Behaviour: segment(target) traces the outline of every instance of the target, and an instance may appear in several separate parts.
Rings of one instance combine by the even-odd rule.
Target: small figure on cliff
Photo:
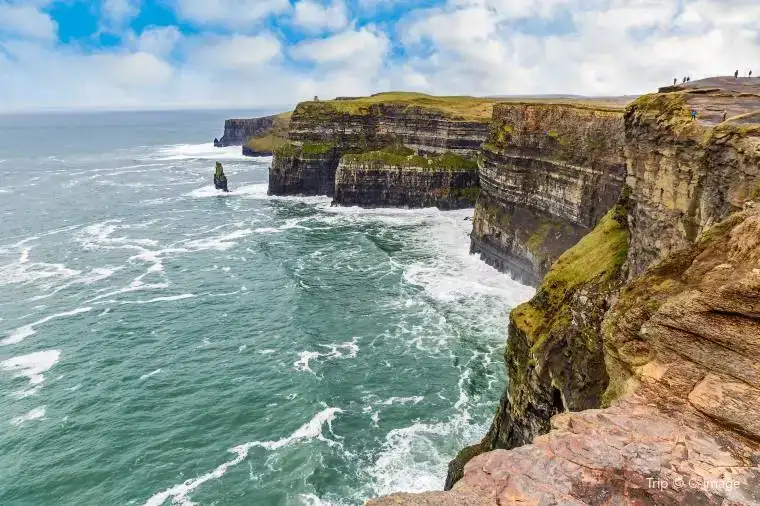
[[[228,182],[226,176],[223,171],[223,167],[220,162],[216,162],[216,165],[214,177],[214,185],[217,190],[222,190],[225,192],[229,192],[228,186]]]
[[[676,86],[677,84],[677,78],[674,78],[673,82],[673,86]]]
[[[690,82],[690,78],[691,80],[690,76],[687,76],[687,80],[686,78],[687,83]]]
[[[723,115],[722,116],[722,122],[726,122],[728,117],[727,115],[727,111],[724,111]]]
[[[748,77],[750,77],[751,79],[752,75],[752,70],[749,70]]]
[[[736,70],[734,74],[735,79],[738,79],[739,71],[740,70]]]
[[[687,81],[687,77],[683,77],[682,84],[685,84]]]
[[[691,113],[691,118],[692,120],[696,120],[697,119],[697,115],[698,113],[696,108],[692,108]]]

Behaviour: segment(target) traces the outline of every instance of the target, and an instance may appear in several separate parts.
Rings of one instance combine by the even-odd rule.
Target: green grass
[[[477,162],[449,152],[438,155],[426,156],[417,155],[414,151],[406,147],[395,145],[380,150],[357,154],[345,154],[343,160],[348,163],[367,164],[374,168],[389,167],[412,167],[427,168],[433,170],[466,171],[474,171],[478,169]]]
[[[404,92],[388,92],[370,96],[345,100],[311,101],[300,103],[295,110],[297,114],[307,116],[319,116],[334,113],[342,113],[356,116],[369,115],[371,107],[382,104],[387,105],[396,105],[435,110],[452,119],[467,121],[487,121],[491,118],[494,104],[499,103],[499,99],[462,96],[433,96],[420,93]]]
[[[287,143],[289,128],[292,112],[286,112],[276,116],[272,128],[267,131],[262,135],[251,138],[246,142],[246,146],[251,149],[258,152],[273,152],[280,147]]]
[[[572,248],[564,253],[554,264],[542,282],[535,297],[531,301],[516,308],[512,314],[512,319],[515,324],[531,341],[531,348],[534,353],[545,344],[555,328],[559,330],[571,324],[572,319],[567,302],[576,290],[588,283],[593,282],[598,285],[604,285],[615,277],[627,256],[628,248],[628,233],[625,223],[625,210],[619,206],[615,206],[600,222],[594,230],[583,238]],[[593,339],[589,339],[589,345],[593,344]]]
[[[330,143],[307,143],[297,144],[289,142],[285,142],[277,147],[273,150],[274,154],[281,157],[296,157],[304,155],[311,156],[319,156],[329,153],[334,147],[334,145]]]

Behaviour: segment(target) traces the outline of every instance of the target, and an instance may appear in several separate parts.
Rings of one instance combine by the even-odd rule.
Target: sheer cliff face
[[[625,115],[625,145],[627,180],[618,206],[578,243],[562,255],[542,280],[535,298],[512,311],[505,360],[510,379],[489,433],[479,444],[462,451],[450,464],[447,488],[471,471],[473,478],[458,490],[463,491],[480,480],[505,493],[500,500],[573,502],[595,497],[623,498],[632,492],[646,504],[665,502],[712,504],[752,504],[760,502],[760,472],[737,472],[735,492],[704,490],[659,492],[646,485],[649,478],[699,483],[707,477],[720,478],[715,470],[760,463],[760,382],[756,357],[760,349],[760,238],[758,220],[760,205],[747,200],[760,200],[760,125],[753,123],[758,114],[743,115],[718,125],[709,118],[691,122],[688,109],[696,103],[710,111],[713,92],[719,102],[731,99],[734,111],[748,93],[726,94],[714,90],[645,96],[630,106]],[[519,205],[486,200],[494,191],[485,170],[480,175],[483,194],[476,211],[509,231],[511,211],[538,204],[527,199]],[[470,466],[465,463],[485,451],[518,447],[535,443],[518,453],[476,458]],[[568,220],[583,217],[561,202],[552,207]],[[627,445],[637,445],[637,455],[650,454],[649,462],[625,458]],[[507,484],[482,474],[483,466],[510,476]],[[673,428],[679,425],[694,438],[681,447]],[[610,404],[610,411],[560,415]],[[530,466],[516,466],[517,454],[532,460]],[[519,485],[530,482],[540,489],[528,494]],[[660,427],[664,437],[658,441],[648,439]],[[559,474],[547,478],[547,465]],[[551,416],[564,417],[552,426]],[[619,430],[631,431],[622,441]],[[620,228],[610,228],[612,216]]]
[[[449,152],[468,158],[474,157],[488,132],[488,117],[469,120],[441,110],[404,104],[377,103],[364,107],[346,107],[329,102],[306,102],[298,105],[291,119],[289,138],[291,145],[284,150],[284,155],[277,151],[270,176],[270,194],[320,194],[333,195],[335,172],[342,155],[350,153],[361,153],[380,149],[393,144],[403,145],[422,154],[431,154]],[[298,146],[305,148],[301,152],[307,153],[311,146],[322,146],[324,152],[318,155],[301,157]]]
[[[715,100],[726,99],[717,89],[706,93],[676,93],[645,96],[630,106],[626,114],[626,156],[628,163],[628,183],[633,191],[634,208],[631,219],[633,234],[631,261],[631,274],[636,275],[672,252],[688,246],[705,230],[740,208],[752,187],[752,182],[760,179],[760,130],[740,119],[717,125],[689,120],[689,109],[715,96]],[[737,96],[735,102],[757,99],[756,95]]]
[[[341,160],[335,176],[335,190],[334,203],[339,205],[369,207],[437,207],[441,209],[459,209],[473,206],[479,192],[477,168],[450,168],[430,167],[422,158],[420,163],[403,165],[382,160],[372,161],[353,160],[349,155]]]
[[[263,134],[274,126],[277,116],[268,116],[264,117],[247,119],[229,119],[225,121],[224,136],[215,144],[219,147],[242,145],[249,139]]]
[[[578,105],[542,104],[500,104],[495,107],[489,136],[483,148],[480,176],[483,194],[476,208],[472,238],[472,251],[481,254],[485,261],[512,274],[530,284],[536,285],[559,256],[593,228],[618,199],[625,179],[625,161],[623,155],[624,127],[622,110],[609,109]]]

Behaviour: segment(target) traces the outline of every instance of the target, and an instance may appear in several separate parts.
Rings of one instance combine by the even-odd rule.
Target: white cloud
[[[389,46],[389,41],[385,34],[368,27],[357,30],[349,30],[324,39],[308,41],[295,46],[290,53],[295,59],[315,62],[322,64],[343,64],[349,66],[376,66],[380,64],[387,53]]]
[[[171,53],[177,44],[183,38],[178,28],[174,26],[166,26],[164,27],[151,27],[145,30],[138,36],[132,36],[132,44],[138,51],[164,57]]]
[[[55,38],[57,31],[57,25],[48,15],[39,11],[35,6],[0,3],[0,35],[5,34],[24,37],[43,39],[51,39]]]
[[[426,90],[439,93],[514,94],[567,93],[595,95],[642,93],[654,90],[677,76],[690,75],[694,78],[731,73],[736,66],[743,68],[752,64],[760,52],[760,4],[746,0],[600,0],[593,2],[578,0],[553,0],[546,2],[530,0],[450,0],[446,6],[426,11],[401,28],[401,39],[412,56],[406,64],[430,83]],[[556,34],[539,30],[528,30],[519,18],[525,14],[567,27]]]
[[[693,78],[748,70],[751,64],[760,65],[760,2],[747,0],[448,0],[437,8],[415,9],[417,0],[359,0],[359,9],[407,6],[409,11],[395,24],[361,26],[360,21],[329,14],[330,9],[342,9],[344,0],[300,0],[292,9],[288,0],[173,0],[180,18],[199,27],[199,34],[183,35],[177,27],[151,27],[138,34],[125,33],[124,46],[87,53],[79,45],[55,44],[56,24],[43,12],[45,0],[0,0],[0,92],[2,109],[26,109],[52,107],[91,108],[276,106],[318,96],[357,95],[392,89],[409,89],[440,94],[521,94],[566,93],[594,95],[648,92],[689,73]],[[288,47],[282,35],[261,27],[268,16],[279,16],[279,26],[301,26],[313,36]]]
[[[346,7],[342,0],[333,0],[331,4],[325,5],[314,0],[302,0],[296,3],[293,20],[295,24],[307,30],[317,32],[324,29],[333,30],[338,30],[345,27],[348,23]]]
[[[183,18],[205,26],[221,26],[234,28],[249,29],[251,25],[270,15],[284,14],[290,10],[289,0],[174,0],[177,13]]]
[[[107,23],[118,26],[135,17],[140,11],[140,0],[103,0],[101,11],[101,15]]]
[[[238,35],[226,37],[204,38],[196,41],[196,49],[192,50],[191,58],[198,64],[202,64],[212,68],[236,71],[245,71],[251,68],[268,62],[274,59],[280,54],[281,44],[276,38],[268,34],[253,36]]]

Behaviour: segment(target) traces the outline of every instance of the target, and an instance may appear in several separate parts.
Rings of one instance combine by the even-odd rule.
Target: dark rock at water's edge
[[[333,204],[345,206],[376,207],[398,207],[411,208],[434,207],[444,210],[460,209],[473,207],[480,191],[476,162],[448,153],[436,156],[416,156],[412,150],[400,146],[380,151],[342,157],[335,175],[335,192]]]
[[[224,173],[222,164],[220,162],[216,162],[216,166],[214,176],[214,185],[217,190],[222,190],[225,192],[229,192],[228,185],[228,181],[226,176]]]
[[[253,149],[246,145],[243,145],[242,149],[242,153],[244,156],[255,157],[267,157],[272,156],[273,153],[270,151],[258,151]]]

